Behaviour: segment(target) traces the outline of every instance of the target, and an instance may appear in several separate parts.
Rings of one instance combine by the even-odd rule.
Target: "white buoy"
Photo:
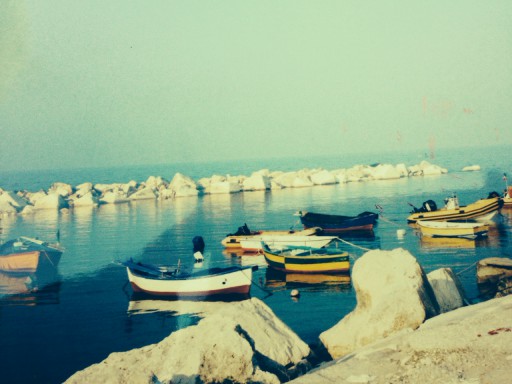
[[[406,230],[404,229],[398,229],[397,232],[397,237],[399,238],[403,238],[405,236],[406,232]]]
[[[300,294],[299,290],[295,289],[294,289],[290,292],[290,296],[293,297],[299,297],[300,295]]]

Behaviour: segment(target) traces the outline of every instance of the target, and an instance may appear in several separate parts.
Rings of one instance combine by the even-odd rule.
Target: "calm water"
[[[486,196],[491,191],[504,189],[502,174],[510,171],[505,149],[495,149],[491,158],[483,152],[440,153],[432,162],[450,169],[448,175],[297,189],[184,198],[168,201],[146,201],[77,209],[69,213],[39,212],[30,216],[1,218],[1,241],[20,235],[30,235],[54,241],[58,229],[61,243],[66,249],[55,276],[38,276],[38,281],[0,274],[0,354],[1,381],[12,383],[60,383],[76,371],[101,361],[114,351],[125,351],[159,341],[175,330],[198,322],[200,309],[189,309],[184,303],[153,300],[136,301],[132,298],[125,270],[112,262],[132,257],[141,261],[176,264],[179,258],[185,267],[191,267],[191,239],[198,234],[204,237],[209,265],[225,265],[258,262],[257,258],[235,256],[223,252],[220,240],[245,222],[252,228],[283,229],[298,225],[294,212],[300,209],[329,213],[352,214],[375,209],[376,203],[383,207],[383,215],[372,237],[346,239],[364,248],[390,250],[400,246],[408,250],[419,260],[427,272],[440,267],[448,266],[459,272],[468,296],[475,299],[478,295],[473,267],[464,271],[481,258],[493,256],[511,256],[510,234],[512,212],[504,211],[493,226],[488,239],[476,242],[423,242],[407,225],[405,220],[410,210],[409,202],[418,206],[431,197],[441,206],[443,198],[455,190],[462,205]],[[336,323],[355,306],[355,295],[348,277],[321,277],[281,276],[261,267],[256,273],[251,295],[263,299],[285,323],[307,342],[314,343],[320,333]],[[295,159],[225,164],[200,164],[68,171],[11,173],[2,175],[0,186],[5,189],[47,189],[53,181],[64,181],[75,185],[85,181],[110,182],[142,181],[152,174],[169,179],[178,171],[197,178],[214,174],[247,174],[264,167],[273,170],[297,170],[305,167],[333,169],[377,162],[418,164],[425,155],[395,153],[337,159]],[[480,164],[482,172],[459,172],[462,166]],[[289,291],[298,287],[302,293],[299,300],[291,300]],[[365,253],[360,248],[345,247],[356,258]],[[397,239],[396,232],[400,228],[408,230],[404,239]]]

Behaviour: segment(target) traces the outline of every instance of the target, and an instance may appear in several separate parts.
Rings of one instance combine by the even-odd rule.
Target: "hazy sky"
[[[165,163],[284,156],[331,154],[388,149],[398,151],[415,148],[424,153],[433,142],[437,148],[512,143],[512,1],[435,1],[366,1],[354,0],[318,1],[223,1],[31,0],[0,0],[0,169],[28,169]]]

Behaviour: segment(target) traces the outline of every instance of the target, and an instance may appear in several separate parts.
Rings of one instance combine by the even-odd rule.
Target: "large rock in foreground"
[[[352,282],[356,292],[357,304],[356,308],[336,325],[320,335],[320,340],[333,358],[338,358],[347,354],[360,347],[393,334],[404,329],[417,329],[426,319],[439,314],[439,307],[423,270],[414,257],[407,251],[403,249],[396,249],[392,251],[373,250],[368,252],[358,259],[354,265],[352,273]]]
[[[506,384],[510,383],[510,366],[512,359],[512,295],[479,304],[464,307],[428,320],[415,331],[406,331],[362,348],[346,357],[325,365],[293,381],[294,384],[324,383],[329,384],[360,383],[383,384],[414,383],[457,383]]]
[[[75,374],[65,382],[70,383],[148,383],[152,382],[167,383],[208,383],[229,381],[235,383],[257,382],[262,383],[278,383],[295,377],[302,364],[306,369],[308,364],[302,360],[311,353],[309,347],[279,319],[273,313],[268,306],[258,299],[255,298],[235,303],[220,303],[216,311],[210,311],[205,318],[196,325],[175,332],[159,343],[122,353],[113,353],[103,361]]]

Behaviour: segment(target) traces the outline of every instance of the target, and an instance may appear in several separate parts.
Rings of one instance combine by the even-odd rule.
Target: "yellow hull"
[[[288,251],[284,251],[281,253],[274,253],[264,249],[264,255],[268,265],[276,269],[284,272],[301,273],[341,273],[348,272],[350,267],[349,257],[347,252],[343,252],[336,254],[322,254],[300,255],[295,255]]]
[[[409,223],[415,223],[419,220],[426,221],[459,221],[472,219],[477,220],[490,220],[498,211],[500,207],[499,198],[493,198],[489,199],[481,199],[471,204],[454,209],[447,209],[443,208],[436,211],[428,212],[417,212],[410,215],[407,219]]]

